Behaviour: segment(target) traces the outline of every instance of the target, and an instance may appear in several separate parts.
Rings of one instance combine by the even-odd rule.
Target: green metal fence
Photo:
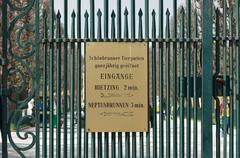
[[[68,16],[68,0],[64,0],[64,14],[54,11],[54,0],[50,0],[50,11],[42,11],[42,17],[39,16],[39,0],[30,0],[21,8],[17,6],[12,1],[2,0],[2,16],[3,43],[1,61],[2,72],[1,77],[1,83],[2,131],[2,157],[11,157],[7,150],[8,146],[12,146],[21,157],[27,157],[24,152],[34,149],[34,157],[72,157],[155,157],[195,157],[232,157],[240,158],[240,85],[239,24],[239,1],[235,0],[235,9],[227,7],[225,0],[221,11],[217,8],[212,12],[213,1],[207,0],[202,0],[202,12],[193,7],[191,0],[186,0],[186,6],[178,9],[177,0],[173,0],[173,14],[168,10],[163,10],[165,1],[160,0],[157,7],[159,11],[149,10],[149,0],[145,0],[144,9],[135,10],[136,0],[130,0],[130,10],[126,7],[123,14],[121,10],[125,7],[121,0],[114,1],[117,7],[109,15],[109,0],[104,0],[103,10],[95,11],[95,0],[90,0],[90,9],[85,11],[81,10],[84,1],[77,0],[77,11]],[[103,133],[90,133],[86,131],[85,126],[86,115],[82,116],[86,109],[85,102],[85,62],[84,55],[86,51],[86,44],[93,41],[102,42],[148,42],[151,57],[149,62],[151,91],[149,106],[152,117],[152,127],[149,127],[149,132]],[[26,147],[20,147],[13,139],[10,124],[16,113],[26,106],[33,97],[36,101],[35,122],[35,132],[24,132],[25,136],[17,135],[20,139],[28,141],[28,137],[32,137],[32,142]],[[11,35],[18,20],[31,13],[31,9],[35,11],[35,25],[29,24],[21,27],[28,30],[30,25],[35,31],[34,41],[22,44],[20,31],[18,47],[26,50],[33,49],[32,54],[21,57],[13,52]],[[23,101],[8,97],[12,90],[17,91],[21,88],[27,88],[25,84],[26,80],[21,69],[6,62],[11,59],[20,62],[30,75],[31,86],[29,96]],[[8,85],[7,81],[11,74],[11,69],[16,69],[21,75],[23,82],[22,86]],[[21,106],[12,113],[6,115],[9,101]],[[8,23],[8,16],[7,7],[12,11],[17,11],[21,13]],[[36,68],[29,67],[27,61],[31,56],[36,62]],[[40,20],[43,19],[43,34],[39,36]],[[19,126],[23,120],[33,116],[26,116],[19,120]],[[68,28],[68,18],[71,18],[71,28]],[[41,128],[39,117],[41,113],[43,117]],[[42,100],[38,95],[41,88],[42,94]],[[44,103],[40,112],[40,102]],[[84,15],[84,22],[80,21]],[[220,27],[220,20],[224,22]],[[21,131],[18,126],[17,133]],[[135,17],[137,11],[139,16]],[[155,19],[157,13],[159,18]],[[222,95],[223,101],[219,99]]]

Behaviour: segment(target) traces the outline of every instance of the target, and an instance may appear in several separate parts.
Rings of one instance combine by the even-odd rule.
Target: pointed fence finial
[[[76,15],[75,10],[74,9],[71,15],[73,19],[74,17],[75,19]]]
[[[168,8],[167,7],[166,15],[169,16],[170,16],[170,12]]]
[[[183,6],[182,5],[180,12],[180,14],[184,16],[185,14],[185,10]]]
[[[155,10],[153,8],[152,15],[153,16],[157,15],[156,14]]]
[[[98,9],[97,14],[97,16],[102,16],[102,13],[100,9]]]
[[[89,16],[88,11],[86,9],[84,16],[86,18],[90,17]]]
[[[44,18],[46,18],[48,15],[46,10],[44,10],[42,16]]]
[[[124,14],[126,17],[128,15],[128,11],[127,7],[125,7]]]
[[[61,18],[61,14],[59,10],[58,10],[57,14],[57,18],[60,19]]]
[[[144,15],[143,14],[141,7],[138,13],[138,14],[140,17]]]
[[[111,17],[114,18],[116,17],[116,15],[114,11],[115,10],[112,10]]]

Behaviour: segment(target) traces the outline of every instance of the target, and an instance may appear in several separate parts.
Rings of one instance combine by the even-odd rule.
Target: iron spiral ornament
[[[17,74],[21,82],[17,85],[8,85],[8,90],[9,94],[20,94],[28,88],[27,96],[22,99],[20,99],[15,96],[8,95],[9,103],[16,105],[16,108],[11,112],[9,114],[7,126],[8,138],[11,145],[14,149],[22,158],[26,158],[24,152],[33,148],[36,143],[36,133],[31,131],[20,132],[21,130],[21,125],[27,120],[31,120],[35,122],[34,116],[30,115],[21,116],[18,120],[16,124],[16,132],[11,131],[11,125],[12,121],[16,118],[18,113],[22,111],[22,109],[26,108],[29,101],[34,98],[35,88],[35,80],[36,78],[34,73],[34,69],[28,64],[27,59],[34,57],[35,53],[35,48],[36,46],[33,40],[35,38],[27,36],[27,39],[23,40],[22,36],[25,31],[29,31],[34,34],[35,29],[34,25],[30,22],[25,23],[20,26],[17,25],[18,22],[30,14],[30,12],[34,10],[35,0],[28,0],[20,6],[17,6],[15,0],[9,0],[8,5],[11,12],[17,12],[18,14],[13,18],[9,24],[8,31],[8,45],[9,43],[8,51],[9,57],[13,64],[9,65],[8,72],[7,74],[8,78],[15,77]],[[12,136],[13,132],[17,135],[17,139],[24,141],[29,143],[23,147],[16,144]],[[20,54],[18,53],[18,49],[25,53]],[[15,40],[11,40],[12,36],[17,38]],[[21,68],[17,67],[21,64]],[[27,72],[28,76],[25,76]]]

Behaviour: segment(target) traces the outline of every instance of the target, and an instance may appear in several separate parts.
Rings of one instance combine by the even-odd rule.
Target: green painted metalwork
[[[201,147],[202,152],[201,157],[203,158],[207,157],[212,158],[213,154],[212,145],[212,108],[213,98],[212,100],[213,92],[212,85],[213,81],[212,76],[213,76],[212,69],[212,61],[213,57],[212,52],[212,41],[213,43],[212,34],[212,27],[213,29],[212,22],[212,10],[213,2],[209,0],[203,0],[202,19],[203,19],[202,24],[202,64],[202,76],[202,135],[201,136],[202,140],[202,149]]]
[[[187,62],[186,64],[187,68],[186,72],[187,78],[187,96],[186,100],[187,108],[187,117],[186,132],[187,136],[186,141],[187,144],[186,149],[187,158],[190,158],[191,156],[191,100],[190,93],[191,87],[190,87],[191,69],[191,45],[190,41],[187,41],[187,52],[186,50],[187,56]],[[191,10],[191,0],[187,0],[186,2],[187,12],[187,35],[186,35],[188,39],[191,39],[191,15],[192,17]]]
[[[56,79],[57,77],[56,91],[57,99],[56,103],[57,105],[56,110],[57,116],[57,120],[56,143],[57,147],[56,148],[56,157],[60,158],[61,156],[61,55],[62,51],[61,49],[62,45],[61,36],[61,24],[60,19],[61,21],[61,15],[59,11],[58,10],[57,17],[57,31],[56,35],[57,41],[57,58],[56,56],[57,64],[57,72]]]
[[[117,0],[117,40],[120,41],[122,33],[121,28],[122,28],[121,25],[122,24],[121,21],[122,20],[121,15],[121,0]],[[120,131],[118,134],[118,158],[122,158],[123,156],[122,141],[122,134]]]
[[[135,34],[135,26],[136,28],[135,24],[136,20],[135,19],[135,0],[131,0],[131,39],[134,40],[135,40],[136,35]],[[133,132],[132,135],[132,158],[136,158],[137,157],[136,148],[137,144],[136,146],[136,132]]]
[[[156,99],[156,66],[156,41],[152,42],[152,105],[153,111],[152,109],[153,121],[153,157],[156,158],[157,158],[157,125],[156,106],[157,108]],[[156,38],[156,13],[154,9],[152,12],[152,39],[155,40]]]
[[[50,66],[49,64],[50,72],[49,91],[50,95],[49,100],[50,98],[50,120],[49,127],[50,125],[49,140],[49,157],[52,158],[54,157],[54,133],[53,124],[54,106],[54,41],[53,43],[54,36],[54,0],[51,0],[50,3],[50,25],[49,23],[50,30],[50,41],[51,39],[50,46],[50,62],[49,60]]]
[[[43,136],[42,134],[43,141],[42,139],[43,143],[42,149],[43,151],[42,156],[43,158],[47,157],[47,94],[47,84],[48,86],[47,77],[47,58],[48,46],[47,42],[44,42],[43,45],[44,49],[43,56]],[[43,14],[43,21],[44,19],[43,26],[43,38],[46,39],[47,39],[48,34],[47,27],[47,13],[46,10]]]
[[[121,0],[117,0],[117,39],[121,39],[121,31],[122,33],[121,28],[122,28],[121,25],[122,25],[121,18],[122,20],[121,15],[121,3],[122,5]]]
[[[85,127],[86,127],[86,114],[84,117],[84,124],[85,122],[84,129],[84,158],[88,158],[88,135],[87,131]],[[84,37],[84,39],[88,39],[89,37],[89,23],[88,21],[89,15],[87,11],[87,9],[84,15],[85,19]],[[86,103],[84,102],[84,113],[86,113]],[[84,53],[86,53],[86,43],[84,43]],[[86,82],[84,79],[84,90],[86,87]],[[84,66],[84,72],[87,72],[85,71],[86,69]],[[96,133],[92,134],[95,138],[95,134]],[[84,101],[86,99],[86,97],[84,97]],[[84,96],[86,96],[85,93],[84,91]],[[95,150],[95,145],[94,148],[91,148]],[[85,60],[84,63],[85,65]],[[95,152],[94,153],[95,155]]]
[[[227,110],[226,112],[227,108],[226,91],[226,84],[224,84],[223,87],[223,96],[224,112],[224,116],[222,121],[223,123],[224,140],[223,145],[223,157],[226,158],[227,156]],[[227,74],[227,70],[226,65],[227,61],[226,61],[227,59],[226,58],[227,54],[226,53],[227,49],[226,51],[227,44],[225,40],[223,40],[223,63],[225,66],[223,68],[223,78],[224,82],[226,82]],[[226,38],[226,28],[227,30],[226,25],[227,21],[226,20],[226,0],[224,0],[223,3],[223,38]]]
[[[180,150],[180,158],[184,158],[185,157],[184,152],[184,100],[183,91],[184,71],[184,38],[185,31],[184,30],[185,15],[185,11],[183,7],[181,9],[181,26],[180,33],[181,31],[180,39],[181,37],[180,50],[181,55],[180,60]]]
[[[229,157],[232,158],[234,157],[234,124],[234,95],[233,97],[234,91],[234,74],[233,52],[233,41],[230,41],[229,44],[230,54],[229,59],[230,57],[230,72],[230,93],[229,91],[230,99],[230,118],[230,122],[229,129],[230,127],[229,148]],[[229,38],[232,39],[233,35],[233,31],[232,27],[233,23],[233,13],[231,9],[229,12]]]
[[[82,157],[82,121],[82,102],[81,97],[82,99],[82,65],[82,47],[81,42],[78,42],[77,45],[77,132],[77,149],[78,149],[77,153],[77,157],[80,158]],[[81,0],[78,0],[77,3],[77,38],[81,38]]]
[[[39,114],[40,100],[40,92],[39,94],[40,88],[40,52],[39,48],[40,36],[39,38],[40,28],[39,24],[40,18],[40,4],[39,6],[40,1],[39,0],[35,0],[35,4],[34,7],[35,11],[34,13],[35,17],[35,21],[34,22],[39,25],[37,25],[35,26],[34,35],[34,48],[33,48],[35,51],[35,61],[36,65],[35,70],[35,81],[34,85],[35,91],[35,97],[34,95],[35,101],[35,122],[36,138],[36,142],[35,146],[36,148],[35,152],[35,156],[36,158],[40,158],[40,139],[39,141],[40,133],[40,118]]]
[[[236,38],[237,36],[236,43],[236,95],[235,93],[236,99],[236,149],[239,149],[240,147],[240,55],[239,36],[239,4],[240,2],[236,0],[235,2],[236,8],[235,7],[236,30]],[[240,150],[236,150],[236,158],[240,158]]]
[[[70,157],[73,158],[75,157],[75,134],[74,130],[75,110],[75,75],[75,43],[73,42],[71,42],[70,63]],[[74,10],[71,15],[72,22],[71,29],[71,38],[75,39],[75,21],[76,15]]]
[[[149,39],[149,0],[145,0],[145,39]],[[146,134],[146,157],[149,158],[150,158],[150,134],[149,130]]]
[[[140,42],[143,38],[143,33],[142,20],[143,13],[141,8],[140,8],[138,13],[139,19],[139,26],[138,30],[139,32],[138,33],[138,38]]]
[[[149,0],[145,0],[145,38],[148,39],[149,39]]]
[[[94,39],[95,35],[95,0],[90,0],[90,38],[93,39]]]
[[[198,134],[202,136],[202,146],[201,157],[220,157],[220,147],[223,143],[223,157],[240,157],[240,152],[234,148],[238,149],[240,145],[239,136],[240,117],[239,96],[239,66],[240,61],[239,50],[239,1],[236,1],[235,18],[232,13],[223,0],[223,31],[221,37],[220,24],[221,17],[218,8],[216,12],[216,29],[212,30],[212,0],[203,0],[202,21],[202,38],[198,32],[199,14],[197,10],[194,11],[194,34],[192,38],[191,12],[194,7],[190,0],[186,0],[186,18],[183,6],[180,12],[180,19],[178,19],[177,0],[173,0],[173,27],[172,38],[170,34],[170,11],[166,12],[166,23],[165,38],[163,34],[164,21],[163,0],[159,0],[158,22],[156,20],[155,5],[150,18],[149,5],[149,0],[144,0],[144,14],[140,7],[137,21],[135,17],[136,0],[130,0],[130,13],[126,8],[122,13],[122,0],[116,0],[116,15],[113,9],[109,20],[109,0],[103,0],[103,12],[99,9],[95,15],[95,0],[90,0],[90,10],[84,13],[85,22],[81,22],[82,10],[82,0],[77,0],[77,17],[73,10],[71,27],[72,35],[68,38],[68,0],[64,0],[64,17],[63,22],[64,36],[61,35],[62,28],[60,10],[55,16],[54,0],[50,0],[49,27],[47,13],[43,12],[43,20],[42,47],[39,46],[40,17],[39,0],[30,0],[21,6],[15,2],[3,0],[2,12],[3,40],[2,54],[0,62],[2,70],[1,81],[1,101],[3,113],[1,121],[3,125],[2,131],[3,139],[2,154],[4,158],[8,156],[7,146],[11,145],[20,157],[27,157],[23,153],[34,148],[35,157],[74,157],[113,157],[178,157],[192,157],[197,158],[199,154],[198,147]],[[86,51],[86,45],[88,41],[101,42],[147,42],[152,54],[151,58],[152,88],[152,100],[148,103],[152,105],[149,115],[149,120],[152,124],[148,132],[104,133],[89,133],[86,129],[86,106],[85,101],[86,79],[82,77],[86,72],[84,59]],[[24,140],[32,139],[27,146],[21,147],[16,144],[10,127],[11,123],[33,97],[36,103],[35,116],[23,116],[17,122],[16,134],[19,139]],[[217,95],[219,79],[223,84],[224,112],[224,140],[220,140],[220,101]],[[212,118],[213,96],[216,102],[216,153],[213,154],[212,133]],[[230,140],[227,144],[226,99],[230,95]],[[20,127],[28,118],[35,121],[35,131],[22,133]],[[25,74],[26,71],[30,77],[30,91],[24,100],[14,97],[10,97],[11,93],[18,93],[27,88],[29,82]],[[31,13],[34,9],[35,25],[29,23],[19,26],[18,21]],[[198,133],[198,102],[199,96],[202,100],[202,131]],[[7,85],[8,78],[14,75],[14,71],[20,75],[21,85]],[[43,119],[42,130],[40,130],[40,111],[39,86],[43,83],[42,87]],[[20,15],[15,15],[8,24],[7,6],[13,12],[17,11]],[[22,40],[26,29],[35,34],[33,39]],[[223,56],[223,75],[221,80],[220,71],[220,55],[222,50]],[[7,112],[8,103],[13,103],[18,107],[11,113]],[[36,65],[33,71],[27,62],[30,57],[34,58]],[[23,68],[8,64],[8,58],[21,64]],[[234,38],[232,24],[236,20],[236,34]],[[16,52],[16,47],[25,51],[24,55]],[[149,21],[153,23],[151,36],[149,32]],[[216,70],[214,76],[211,68],[215,62]],[[213,58],[213,43],[215,45],[216,59]],[[180,111],[180,123],[178,123],[178,104]],[[199,61],[200,47],[202,51],[202,60]],[[193,96],[193,116],[191,113],[192,109],[191,102]],[[197,70],[200,62],[203,70]],[[193,117],[193,132],[190,128]],[[95,22],[97,22],[97,31],[95,35]],[[12,39],[17,28],[16,39]],[[48,98],[50,102],[50,109],[48,113]],[[55,115],[57,116],[56,131],[55,128]],[[82,35],[82,24],[84,24],[84,34]],[[202,92],[202,97],[198,93],[200,88]],[[156,29],[160,35],[156,37]],[[43,53],[38,54],[41,47]],[[84,101],[84,109],[82,109],[82,101]],[[159,105],[159,113],[157,113],[157,105]],[[70,109],[70,119],[67,117]],[[136,29],[136,22],[138,22],[138,29]],[[89,145],[89,138],[91,138],[91,145]],[[212,31],[216,32],[213,38]],[[67,128],[70,120],[70,129]],[[7,135],[9,140],[9,145],[7,143]],[[42,67],[43,73],[39,74]],[[202,80],[202,85],[197,83]],[[77,36],[74,35],[77,28]],[[136,36],[136,30],[138,30],[138,36]],[[179,84],[179,96],[177,92]],[[236,139],[234,136],[236,127]],[[128,20],[130,15],[130,25]],[[102,21],[104,27],[102,31]],[[56,108],[54,104],[56,98]],[[143,15],[145,19],[143,24]]]
[[[142,18],[143,14],[142,9],[139,9],[138,15],[139,17],[139,25],[138,32],[139,30],[138,35],[138,40],[141,41],[142,41],[143,37],[143,31],[142,22]],[[140,140],[139,149],[140,153],[138,154],[140,154],[140,158],[143,158],[144,156],[144,133],[142,132],[140,132],[140,135],[139,140],[140,138],[139,142]]]
[[[177,42],[173,42],[173,69],[172,73],[173,79],[172,85],[173,93],[173,127],[173,157],[176,158],[177,158],[177,151],[178,153],[177,145],[178,141],[177,140],[177,132],[178,134],[177,127]],[[177,37],[177,0],[173,0],[173,24],[174,28],[173,35],[174,41]]]
[[[63,141],[64,143],[63,147],[64,152],[63,154],[64,158],[67,158],[68,156],[68,147],[67,143],[68,139],[67,124],[68,124],[67,121],[68,103],[68,42],[64,41],[64,53],[63,70],[63,75],[64,73],[63,82],[63,96],[64,100],[63,101],[64,107],[63,111],[64,119],[64,132]],[[64,0],[64,38],[67,39],[68,37],[68,0]]]
[[[97,38],[99,41],[102,37],[102,31],[101,24],[102,26],[101,21],[102,13],[100,9],[97,11],[98,23],[97,29],[98,28],[97,34]]]
[[[166,60],[165,58],[166,64],[166,71],[165,69],[166,77],[166,157],[169,158],[170,158],[170,152],[171,148],[170,144],[171,142],[170,133],[171,135],[170,128],[170,95],[170,62],[170,42],[168,42],[168,40],[170,37],[170,13],[168,9],[167,8],[166,15],[166,33],[165,31],[166,37],[165,35],[167,43],[166,44]]]
[[[163,96],[163,87],[164,89],[163,82],[163,71],[164,73],[163,66],[163,43],[161,42],[159,42],[159,157],[164,157],[164,140],[163,136],[164,135],[163,124],[163,103],[164,105]],[[159,3],[159,39],[162,40],[163,38],[163,15],[163,0],[160,0]]]
[[[136,36],[135,33],[135,26],[136,28],[135,23],[136,22],[135,15],[135,0],[131,0],[131,39],[134,40],[135,40]],[[137,157],[137,148],[136,150],[137,146],[136,137],[136,132],[133,132],[132,135],[132,157],[135,158]]]
[[[98,24],[97,29],[98,30],[97,35],[97,40],[99,40],[99,42],[102,38],[102,30],[101,19],[102,13],[100,9],[99,9],[97,13],[98,20]],[[98,139],[98,158],[102,158],[103,153],[102,146],[102,133],[98,132],[100,133],[97,133]]]
[[[194,79],[194,119],[193,136],[193,157],[196,158],[198,157],[198,105],[197,88],[198,88],[197,81],[197,71],[198,73],[197,65],[198,47],[198,43],[196,42],[194,42],[194,75],[193,73]],[[195,8],[194,13],[194,38],[198,39],[198,26],[197,11]]]
[[[215,98],[216,102],[216,118],[215,116],[216,120],[216,157],[219,158],[220,158],[220,102],[218,98],[217,97]],[[215,61],[216,69],[216,74],[217,76],[220,72],[220,44],[218,39],[216,42],[216,63]],[[219,26],[220,28],[219,23],[219,10],[217,7],[216,12],[216,35],[217,39],[220,35],[219,34],[219,29],[220,31]]]
[[[116,38],[116,34],[115,21],[116,15],[114,11],[114,9],[111,14],[111,40],[114,40]],[[113,132],[111,134],[111,157],[114,158],[116,157],[116,134],[117,133]]]
[[[104,0],[104,39],[108,39],[108,23],[109,19],[108,21],[109,16],[108,18],[108,12],[109,4],[108,0]]]
[[[6,64],[4,65],[1,64],[2,68],[1,83],[1,127],[2,145],[2,156],[7,158],[8,157],[7,150],[8,152],[7,137],[7,127],[5,126],[7,123],[8,122],[7,107],[8,102],[7,101],[7,96],[5,95],[3,95],[4,89],[6,89],[8,88],[7,81],[8,76],[7,75],[7,66]],[[8,0],[3,0],[2,3],[2,28],[2,32],[6,32],[2,34],[2,52],[1,59],[7,59],[8,51],[8,14],[7,10],[8,4]]]
[[[128,11],[127,6],[124,11],[124,39],[127,40],[129,36],[128,22]]]
[[[133,39],[134,41],[135,37],[135,0],[131,0],[131,39]]]
[[[33,23],[39,24],[39,0],[30,0],[21,6],[17,5],[12,1],[7,1],[3,0],[1,4],[2,18],[2,36],[1,59],[1,90],[0,88],[1,96],[1,115],[2,157],[6,158],[11,156],[8,152],[10,144],[14,150],[15,150],[19,157],[26,157],[24,152],[33,149],[34,145],[37,149],[34,151],[35,157],[39,158],[40,151],[39,150],[40,145],[39,140],[40,133],[39,126],[39,84],[40,80],[39,59],[39,49],[37,44],[39,43],[39,25],[35,27]],[[27,104],[33,97],[36,105],[35,113],[35,117],[31,115],[27,115],[18,117],[18,113],[22,112],[22,109],[27,107]],[[33,120],[36,125],[35,131],[34,132],[26,130],[21,132],[22,125],[28,120]],[[29,15],[31,12],[34,17],[33,21],[28,21],[24,24],[16,26],[24,17]],[[8,83],[8,80],[14,77],[19,77],[21,82],[20,84],[16,85]],[[15,142],[13,135],[16,135],[18,139],[27,142],[25,146],[22,146]],[[33,69],[27,62],[28,59],[33,59],[37,66]],[[26,37],[25,40],[22,39],[23,33],[27,30],[32,33],[31,36]],[[23,98],[18,97],[24,90],[28,90],[28,94]],[[11,123],[16,119],[16,127],[15,131],[12,130]],[[10,112],[8,110],[10,104],[14,104],[16,108]],[[8,22],[9,17],[7,16],[12,14],[12,12],[19,12],[13,15],[10,22]],[[17,53],[18,49],[23,51],[25,53]],[[8,61],[15,61],[15,65],[10,62]],[[14,92],[17,96],[11,96]],[[20,63],[21,67],[16,66]],[[7,138],[9,142],[8,145]]]

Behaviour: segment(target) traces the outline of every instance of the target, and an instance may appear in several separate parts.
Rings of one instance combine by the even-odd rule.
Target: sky
[[[137,15],[140,8],[142,8],[142,9],[144,13],[144,0],[136,0],[136,31],[137,33],[138,20]],[[82,26],[85,26],[84,25],[84,17],[83,15],[87,9],[89,12],[89,4],[90,0],[82,0],[81,8],[82,10]],[[68,0],[68,7],[69,13],[67,14],[71,15],[71,13],[74,9],[76,12],[77,8],[77,0]],[[55,11],[60,10],[60,11],[63,16],[64,12],[63,10],[64,6],[64,0],[56,0],[54,6],[55,4]],[[157,13],[158,13],[158,2],[160,0],[149,0],[149,10],[151,13],[154,8]],[[173,0],[164,0],[164,13],[167,9],[168,8],[172,14],[173,10]],[[104,0],[95,0],[95,11],[96,13],[98,9],[101,9],[103,13],[103,8]],[[110,20],[110,15],[113,9],[116,11],[116,4],[117,0],[109,0],[109,18]],[[124,8],[127,7],[130,12],[130,0],[122,0],[122,13],[123,15]],[[184,5],[184,0],[176,0],[178,1],[178,5]],[[67,18],[69,19],[68,22],[69,27],[67,28],[71,28],[70,26],[71,18]],[[97,19],[95,15],[95,26],[97,26]],[[151,16],[150,19],[150,29],[151,27]],[[156,15],[156,19],[158,19],[158,14]],[[128,19],[130,25],[130,16]],[[144,23],[144,17],[143,19],[143,25]],[[157,24],[156,23],[158,29],[158,22]],[[72,31],[68,30],[69,33]],[[165,20],[165,15],[164,17],[164,22]],[[109,29],[110,27],[110,22],[109,24]],[[83,27],[82,28],[82,33],[83,31]],[[149,31],[150,33],[151,36],[151,31]]]

